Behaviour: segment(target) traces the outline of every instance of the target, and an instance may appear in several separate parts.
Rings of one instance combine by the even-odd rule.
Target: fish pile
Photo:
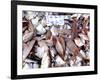
[[[67,13],[52,12],[28,11],[23,11],[22,22],[22,60],[22,68],[28,69],[27,68],[31,69],[38,68],[43,68],[60,67],[64,67],[81,66],[89,66],[90,64],[90,41],[89,37],[90,27],[90,18],[89,14]],[[61,17],[63,19],[58,19]],[[59,22],[62,21],[63,23]],[[49,19],[46,18],[51,18]]]

